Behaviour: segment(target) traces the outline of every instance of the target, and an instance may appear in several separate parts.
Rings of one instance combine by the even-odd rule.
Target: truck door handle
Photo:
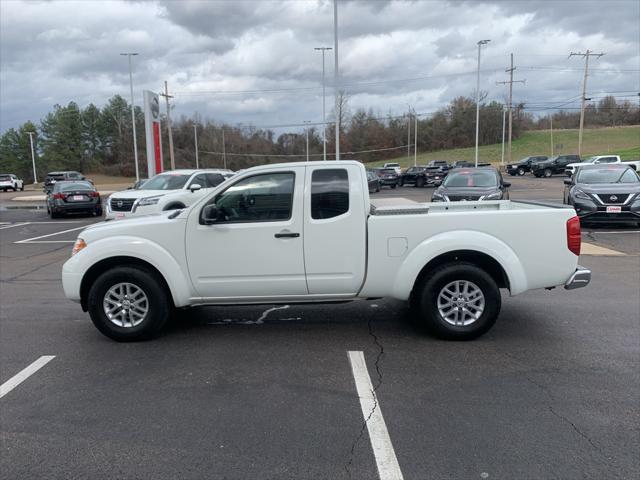
[[[275,236],[275,238],[296,238],[300,237],[300,234],[298,233],[277,233],[273,236]]]

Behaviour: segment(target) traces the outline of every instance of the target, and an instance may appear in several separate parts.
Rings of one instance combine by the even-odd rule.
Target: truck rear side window
[[[311,215],[313,219],[329,219],[346,213],[349,209],[349,187],[348,174],[345,169],[319,169],[312,172],[311,197]]]

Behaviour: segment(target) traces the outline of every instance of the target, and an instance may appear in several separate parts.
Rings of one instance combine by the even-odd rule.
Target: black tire
[[[52,210],[50,210],[50,218],[52,219],[56,219],[61,217],[62,216],[58,213],[57,213]]]
[[[537,178],[541,178],[542,176],[542,174],[540,174],[536,172],[535,174],[534,172],[534,176]]]
[[[416,181],[416,187],[420,188],[424,187],[425,182],[424,178],[418,178]]]
[[[24,191],[24,184],[20,187],[20,191]]]
[[[405,180],[401,179],[399,181],[399,186],[402,187],[404,186],[404,181]]]
[[[396,184],[392,184],[391,187],[393,189],[395,189],[397,185]]]
[[[375,191],[376,193],[380,192],[380,185],[378,184]]]
[[[552,175],[552,170],[548,168],[544,170],[544,177],[547,178],[551,177]]]
[[[116,267],[101,274],[90,288],[87,299],[88,310],[91,318],[97,329],[106,336],[116,341],[122,342],[141,341],[150,339],[157,335],[170,317],[173,308],[171,301],[162,281],[155,273],[139,267],[122,267]],[[148,308],[146,315],[138,325],[125,327],[116,325],[107,316],[103,308],[104,297],[111,287],[119,283],[129,283],[134,285],[144,292],[148,300],[147,304]]]
[[[490,275],[482,269],[473,264],[465,262],[459,262],[442,265],[436,268],[420,281],[414,288],[411,301],[414,311],[414,315],[420,324],[425,326],[428,331],[437,337],[448,340],[472,340],[486,333],[495,323],[501,308],[501,298],[499,289],[496,283]],[[438,297],[445,286],[457,280],[465,280],[472,283],[481,291],[485,301],[484,309],[478,318],[467,326],[453,325],[447,322],[440,313],[437,304]]]
[[[515,171],[510,170],[509,172],[508,170],[509,175],[514,176],[516,176],[517,172]]]
[[[524,168],[520,167],[519,167],[517,171],[518,175],[520,176],[524,176],[526,172],[525,172]]]
[[[95,216],[100,217],[103,215],[103,211],[102,206],[98,206],[100,207],[96,207],[94,211],[92,212]]]

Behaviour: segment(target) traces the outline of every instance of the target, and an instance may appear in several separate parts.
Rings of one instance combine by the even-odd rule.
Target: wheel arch
[[[431,238],[416,247],[408,256],[398,270],[393,289],[393,296],[398,299],[408,299],[415,286],[435,267],[447,263],[453,263],[460,261],[474,264],[488,272],[500,288],[507,288],[513,296],[527,290],[527,278],[521,263],[514,251],[502,241],[485,233],[473,231],[458,231],[444,233]],[[473,248],[468,247],[473,244]]]
[[[172,290],[169,286],[163,274],[155,266],[148,262],[137,257],[127,256],[115,256],[102,259],[91,266],[84,274],[80,286],[80,301],[83,311],[88,311],[87,299],[89,291],[96,279],[103,273],[109,270],[120,266],[133,267],[137,267],[141,269],[146,270],[155,275],[162,284],[162,288],[166,291],[171,302],[175,306]]]
[[[165,211],[177,209],[182,209],[186,208],[186,206],[183,202],[179,201],[172,201],[165,206],[163,207],[163,211]]]

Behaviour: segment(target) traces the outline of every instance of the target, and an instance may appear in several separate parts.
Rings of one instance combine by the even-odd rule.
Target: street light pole
[[[31,154],[32,158],[33,176],[34,180],[33,184],[36,185],[37,183],[36,170],[35,157],[33,139],[33,135],[37,132],[27,132],[30,138]]]
[[[309,162],[309,122],[307,121],[303,122],[308,125],[307,126],[305,129],[306,135],[306,161]]]
[[[491,41],[487,39],[485,40],[481,40],[477,42],[478,48],[477,73],[476,101],[476,120],[475,143],[475,166],[478,167],[478,154],[479,132],[479,112],[480,90],[480,66],[481,50],[481,46],[486,44]]]
[[[120,53],[121,56],[128,56],[129,70],[130,83],[131,105],[132,126],[133,130],[133,137],[134,157],[135,165],[136,181],[139,181],[139,177],[138,154],[137,147],[136,124],[135,118],[134,99],[133,91],[132,72],[132,62],[131,57],[139,55],[137,53]]]
[[[199,165],[198,148],[197,129],[197,124],[194,123],[193,127],[194,129],[194,133],[195,151],[195,155],[196,169],[199,169]]]
[[[336,156],[335,161],[340,160],[340,131],[341,107],[339,99],[339,68],[338,45],[338,13],[337,0],[334,0],[334,78],[335,100],[335,113],[336,119],[335,126]]]
[[[314,50],[322,51],[322,79],[323,101],[322,115],[323,123],[323,161],[327,161],[326,154],[326,94],[325,71],[325,51],[333,49],[330,47],[315,47]]]
[[[503,112],[502,133],[502,146],[501,161],[501,165],[504,166],[505,145],[505,122],[506,112],[507,110],[503,108]]]
[[[417,137],[418,119],[418,115],[414,113],[414,166],[418,165],[417,164]]]

